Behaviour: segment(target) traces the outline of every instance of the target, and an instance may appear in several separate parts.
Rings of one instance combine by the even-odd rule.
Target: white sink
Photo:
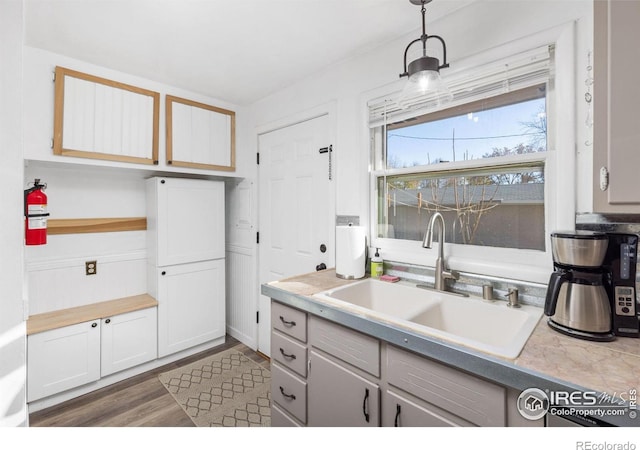
[[[438,299],[429,297],[424,290],[403,284],[395,284],[371,279],[367,279],[346,286],[322,292],[313,296],[327,301],[365,312],[373,311],[379,313],[401,319],[408,319],[421,313],[426,307],[438,304]]]
[[[400,327],[423,334],[433,336],[501,357],[512,359],[518,356],[542,315],[542,308],[522,304],[521,308],[509,308],[506,301],[488,301],[475,297],[461,297],[443,292],[416,288],[414,284],[382,282],[378,280],[368,279],[314,295],[315,297],[348,309],[373,316],[378,316],[386,321],[392,321]]]

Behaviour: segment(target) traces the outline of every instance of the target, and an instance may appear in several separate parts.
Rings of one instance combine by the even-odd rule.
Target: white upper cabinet
[[[225,254],[224,182],[218,181],[161,177],[157,177],[147,180],[147,224],[148,254],[149,264],[156,266],[164,266],[224,258]]]
[[[639,2],[615,1],[594,1],[594,111],[593,208],[594,212],[609,213],[640,213],[640,178],[637,171],[640,166],[640,121],[636,112],[640,101],[640,92],[637,75],[640,71],[640,27],[640,6]]]
[[[87,158],[145,164],[158,164],[159,119],[159,93],[56,66],[54,121],[54,154]]]
[[[167,95],[166,102],[167,165],[184,167],[228,171],[235,171],[235,113],[225,109]]]

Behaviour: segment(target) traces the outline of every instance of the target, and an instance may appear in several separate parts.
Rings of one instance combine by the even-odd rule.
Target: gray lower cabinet
[[[506,426],[506,389],[500,386],[407,351],[391,346],[387,346],[386,353],[387,379],[389,385],[400,389],[420,399],[461,419],[457,423],[461,425],[468,423],[480,426]]]
[[[380,341],[376,339],[332,322],[310,315],[308,324],[309,344],[308,406],[308,426],[380,427]]]
[[[523,419],[515,409],[515,401],[520,393],[395,346],[349,328],[273,301],[271,349],[272,361],[272,426],[385,427],[511,426],[544,426],[543,420],[533,422]]]
[[[271,337],[271,352],[272,362],[271,366],[272,378],[271,386],[272,404],[272,427],[304,426],[307,424],[307,368],[308,363],[307,346],[307,313],[276,302],[272,302],[271,313],[272,332]]]
[[[380,390],[377,384],[362,377],[351,370],[347,365],[331,359],[311,349],[310,356],[310,369],[308,391],[308,425],[316,427],[320,426],[335,427],[380,427]]]
[[[405,393],[394,390],[391,388],[385,392],[382,402],[382,427],[443,427],[472,426],[472,424],[443,410],[437,408],[418,398],[411,397]]]

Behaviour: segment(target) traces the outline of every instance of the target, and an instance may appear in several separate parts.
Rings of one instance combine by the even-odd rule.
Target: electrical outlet
[[[93,275],[97,274],[97,261],[93,260],[95,261],[86,261],[85,264],[85,271],[86,275]]]

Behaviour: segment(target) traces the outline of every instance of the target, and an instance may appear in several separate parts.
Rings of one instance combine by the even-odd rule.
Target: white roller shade
[[[458,63],[459,70],[446,69],[441,72],[441,76],[453,94],[453,101],[442,107],[438,107],[433,97],[428,95],[422,95],[415,98],[408,108],[403,109],[398,106],[395,100],[399,97],[400,92],[369,101],[369,124],[371,128],[381,126],[385,123],[391,123],[443,109],[495,96],[501,94],[537,85],[547,83],[552,76],[553,66],[553,45],[547,45],[511,57],[475,67],[465,67],[464,62]]]

